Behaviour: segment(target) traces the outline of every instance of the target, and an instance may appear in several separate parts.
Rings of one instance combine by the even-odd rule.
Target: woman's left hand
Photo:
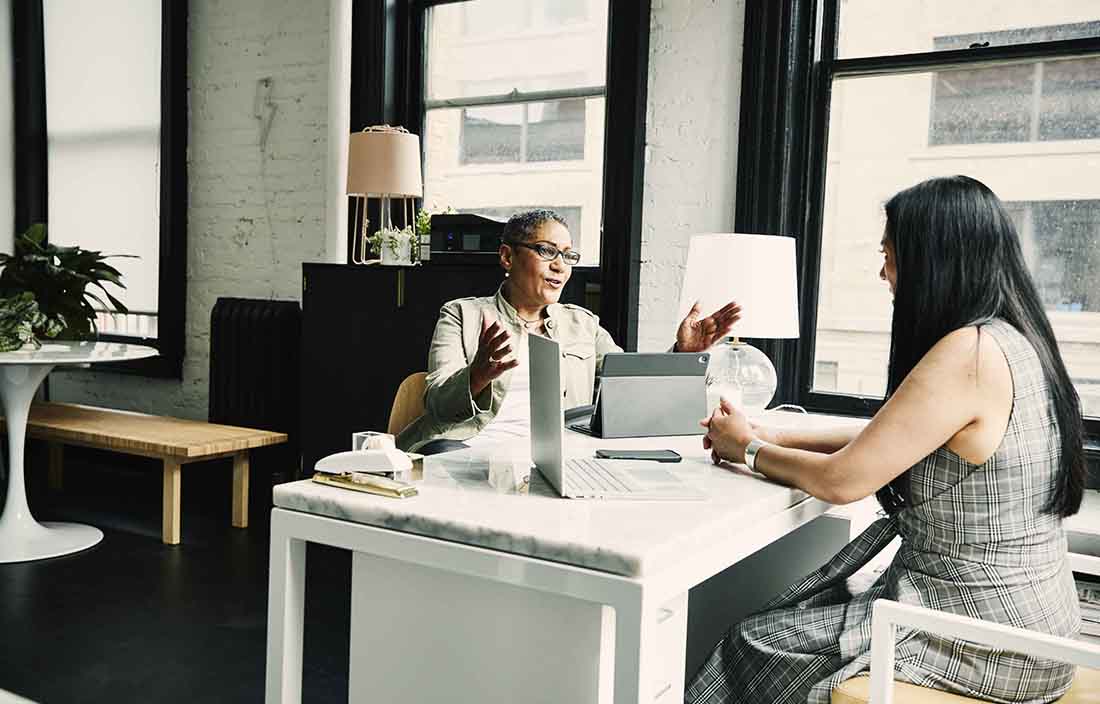
[[[745,460],[744,454],[746,446],[756,436],[752,425],[744,414],[723,397],[710,417],[701,421],[701,425],[708,430],[703,439],[703,448],[711,450],[713,461],[717,464],[724,460],[743,464]]]
[[[700,352],[708,349],[728,334],[733,326],[741,318],[741,306],[733,301],[707,317],[700,319],[700,302],[696,301],[678,328],[674,350],[678,352]]]

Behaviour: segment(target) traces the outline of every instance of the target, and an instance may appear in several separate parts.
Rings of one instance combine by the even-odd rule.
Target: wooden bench
[[[49,444],[49,485],[60,490],[62,479],[63,446],[67,444],[96,448],[161,459],[163,463],[162,542],[174,545],[180,542],[181,469],[184,464],[221,457],[233,457],[232,526],[243,528],[248,526],[249,451],[253,448],[283,443],[289,438],[283,433],[66,403],[37,403],[32,406],[27,425],[27,437],[44,440]]]

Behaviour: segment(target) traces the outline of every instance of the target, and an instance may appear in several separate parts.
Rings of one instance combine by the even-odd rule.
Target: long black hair
[[[1037,351],[1051,395],[1060,438],[1061,458],[1055,486],[1045,511],[1065,517],[1075,514],[1080,507],[1085,480],[1082,420],[1078,396],[1060,355],[1055,337],[1034,282],[1028,271],[1014,224],[998,197],[982,183],[965,175],[930,179],[895,194],[886,204],[886,238],[895,253],[896,277],[888,374],[887,397],[893,394],[920,359],[944,336],[957,329],[1001,318],[1019,330]],[[878,501],[889,514],[904,508],[908,490],[908,471],[877,492]]]

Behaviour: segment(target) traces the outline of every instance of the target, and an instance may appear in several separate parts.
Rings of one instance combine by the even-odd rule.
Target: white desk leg
[[[26,497],[24,458],[26,425],[33,396],[41,383],[52,369],[54,365],[6,364],[0,368],[0,393],[6,418],[9,444],[9,476],[6,500],[0,518],[0,563],[35,560],[69,554],[91,547],[102,540],[103,534],[99,529],[81,524],[49,522],[43,524],[36,521],[30,511]]]
[[[302,662],[306,560],[305,541],[294,538],[287,534],[277,510],[272,513],[270,555],[266,682],[266,704],[297,704],[301,702]]]
[[[627,598],[621,599],[615,604],[615,635],[614,704],[649,704],[657,693],[653,691],[654,676],[653,670],[655,645],[656,613],[640,590]]]

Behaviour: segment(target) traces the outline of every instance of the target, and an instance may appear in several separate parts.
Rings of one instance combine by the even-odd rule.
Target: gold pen
[[[395,498],[407,498],[415,496],[419,493],[416,488],[409,484],[384,477],[365,473],[359,472],[339,475],[322,473],[315,473],[312,480],[319,483],[346,489]]]

